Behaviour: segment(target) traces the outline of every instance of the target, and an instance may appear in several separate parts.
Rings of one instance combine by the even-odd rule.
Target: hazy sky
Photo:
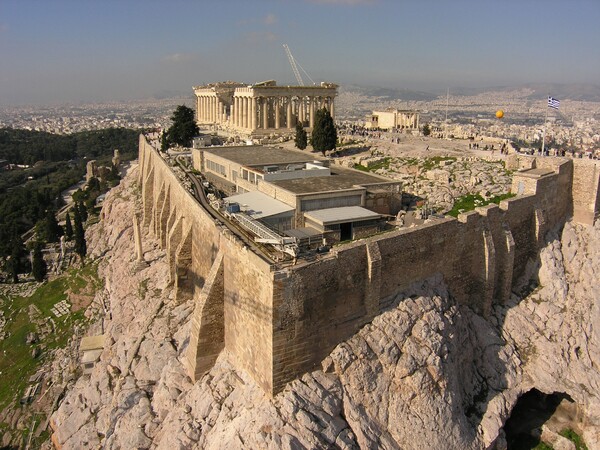
[[[191,93],[191,86],[222,80],[232,80],[250,83],[273,78],[282,84],[294,82],[294,77],[281,44],[287,43],[298,61],[315,81],[327,80],[340,83],[415,89],[443,89],[447,86],[475,87],[509,85],[533,82],[576,83],[600,83],[600,0],[182,0],[0,0],[0,105],[24,103],[33,104],[135,99],[175,92]]]

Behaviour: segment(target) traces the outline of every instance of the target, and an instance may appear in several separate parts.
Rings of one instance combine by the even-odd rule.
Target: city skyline
[[[128,0],[122,2],[28,1],[6,0],[0,4],[0,52],[3,62],[0,72],[0,100],[3,105],[89,102],[146,98],[177,93],[192,93],[191,86],[228,79],[251,83],[274,78],[281,84],[296,84],[282,44],[288,44],[294,56],[314,80],[417,90],[439,90],[454,86],[467,87],[506,86],[530,83],[598,83],[600,60],[594,56],[600,46],[600,33],[596,25],[600,19],[600,2],[582,0],[568,3],[559,1],[487,2],[468,0],[449,2],[433,0],[411,4],[381,0],[289,0],[176,2]]]

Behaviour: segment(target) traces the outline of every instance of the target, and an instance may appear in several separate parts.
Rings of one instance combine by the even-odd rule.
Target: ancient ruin
[[[337,84],[323,82],[317,86],[277,86],[276,81],[270,80],[250,85],[231,81],[215,83],[194,87],[197,107],[197,121],[199,125],[211,125],[246,135],[257,136],[275,134],[290,134],[298,123],[312,130],[316,109],[325,108],[335,117],[334,99],[337,94]]]
[[[367,128],[388,129],[412,130],[419,130],[419,123],[420,113],[417,111],[407,110],[390,109],[383,111],[374,111],[366,117],[365,126]]]

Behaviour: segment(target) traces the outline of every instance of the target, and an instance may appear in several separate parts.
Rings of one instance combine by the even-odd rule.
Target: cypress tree
[[[80,202],[78,206],[78,209],[80,217],[82,223],[84,223],[86,222],[88,217],[88,213],[87,208],[84,202]]]
[[[9,258],[7,259],[6,266],[7,271],[13,280],[14,284],[19,282],[18,275],[23,272],[25,268],[22,262],[22,258],[25,256],[26,252],[23,241],[21,237],[18,233],[15,233],[11,240],[11,252]]]
[[[337,141],[337,131],[332,117],[326,108],[323,108],[316,111],[313,129],[311,136],[311,144],[316,151],[321,151],[324,156],[326,151],[335,149]]]
[[[296,129],[295,140],[294,138],[295,145],[298,149],[303,150],[307,147],[307,133],[300,122],[299,121],[296,125]]]
[[[43,258],[42,251],[42,246],[40,242],[36,242],[34,245],[33,252],[32,269],[32,273],[36,281],[40,282],[43,281],[47,273],[47,265]]]
[[[71,240],[73,237],[73,229],[69,213],[67,212],[65,220],[65,233],[67,240]]]
[[[82,220],[79,208],[75,208],[74,215],[74,222],[75,252],[80,256],[82,263],[83,263],[87,250],[87,248]]]
[[[45,238],[47,242],[57,242],[63,233],[62,227],[58,223],[54,211],[51,209],[49,209],[46,214],[44,225],[44,232]]]

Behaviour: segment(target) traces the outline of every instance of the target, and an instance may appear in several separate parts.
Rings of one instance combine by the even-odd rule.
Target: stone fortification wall
[[[533,181],[533,192],[460,215],[458,219],[448,218],[411,229],[405,229],[369,238],[338,247],[328,256],[318,261],[299,265],[281,272],[275,284],[273,346],[274,386],[277,391],[297,375],[317,365],[337,343],[349,338],[361,327],[393,303],[398,294],[414,283],[438,273],[443,275],[452,295],[459,303],[467,305],[484,316],[489,315],[493,302],[504,303],[510,297],[511,289],[526,270],[528,263],[535,259],[545,232],[566,219],[570,202],[571,162],[561,162],[553,168],[557,171]]]
[[[212,367],[219,353],[225,348],[240,367],[248,371],[267,392],[272,391],[272,368],[271,345],[272,340],[271,305],[273,278],[270,265],[251,251],[221,224],[217,223],[182,184],[172,169],[145,137],[141,135],[139,158],[141,167],[140,176],[144,209],[144,223],[160,238],[162,247],[167,251],[173,284],[182,288],[177,290],[178,298],[193,297],[196,306],[191,328],[192,334],[187,352],[188,373],[195,379]]]
[[[573,181],[573,216],[576,221],[589,225],[593,225],[600,211],[600,169],[598,161],[586,160],[574,160],[575,166]]]
[[[162,238],[173,263],[174,282],[190,288],[196,305],[188,354],[189,373],[196,378],[210,368],[219,352],[225,348],[235,365],[249,372],[265,391],[272,394],[281,391],[287,383],[317,365],[338,344],[351,336],[396,301],[399,294],[413,283],[442,273],[454,299],[485,316],[489,315],[493,302],[504,303],[528,266],[536,257],[546,231],[562,223],[571,214],[573,166],[571,161],[548,158],[537,165],[538,171],[516,176],[515,186],[522,182],[522,195],[460,215],[458,219],[446,218],[415,228],[403,229],[371,237],[336,247],[328,254],[313,261],[300,261],[297,265],[278,269],[248,249],[220,224],[216,223],[180,183],[171,168],[143,137],[140,142],[145,222]],[[183,250],[186,245],[191,246],[187,260]]]

